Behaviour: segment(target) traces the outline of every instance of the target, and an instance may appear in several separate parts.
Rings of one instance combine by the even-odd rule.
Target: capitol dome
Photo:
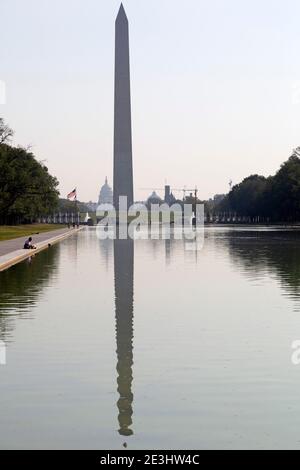
[[[102,204],[113,204],[113,192],[111,188],[108,184],[108,180],[106,176],[105,182],[100,191],[98,203],[99,205]]]

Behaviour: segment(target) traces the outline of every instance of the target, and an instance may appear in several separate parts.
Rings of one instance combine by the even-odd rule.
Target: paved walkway
[[[79,229],[65,228],[42,233],[38,235],[32,235],[33,243],[37,248],[36,250],[23,250],[24,243],[28,236],[19,237],[15,239],[0,242],[0,271],[7,269],[31,256],[33,253],[37,253],[47,248],[49,243],[54,244],[76,233],[84,227],[80,227]]]
[[[25,240],[29,239],[29,234],[28,236],[24,236],[17,238],[5,241],[0,241],[0,256],[2,256],[9,253],[23,248]],[[73,231],[75,229],[62,228],[64,229],[60,229],[42,233],[38,235],[31,235],[33,239],[33,243],[36,245],[39,242],[41,242],[53,237],[64,234],[64,233]]]

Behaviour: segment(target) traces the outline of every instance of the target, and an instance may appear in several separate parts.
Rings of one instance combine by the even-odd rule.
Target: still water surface
[[[0,339],[7,344],[7,365],[0,365],[0,449],[42,449],[122,449],[125,442],[129,449],[242,449],[300,448],[300,367],[291,364],[292,342],[300,338],[300,232],[277,230],[207,228],[204,247],[201,252],[188,251],[184,242],[179,240],[131,241],[98,241],[95,229],[87,229],[27,261],[0,274]]]

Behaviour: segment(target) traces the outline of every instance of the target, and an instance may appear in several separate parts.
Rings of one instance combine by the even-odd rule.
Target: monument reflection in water
[[[134,433],[131,428],[133,411],[133,395],[132,391],[133,373],[133,320],[134,316],[133,311],[134,306],[133,302],[134,288],[134,241],[130,239],[124,240],[115,239],[114,242],[114,268],[115,290],[115,301],[117,360],[117,388],[120,396],[117,402],[119,427],[119,434],[123,436],[130,436]]]

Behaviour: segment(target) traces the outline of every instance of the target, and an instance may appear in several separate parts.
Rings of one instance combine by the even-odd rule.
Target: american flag
[[[75,187],[75,189],[67,195],[67,199],[70,200],[75,199],[76,201],[77,196],[77,192]]]

